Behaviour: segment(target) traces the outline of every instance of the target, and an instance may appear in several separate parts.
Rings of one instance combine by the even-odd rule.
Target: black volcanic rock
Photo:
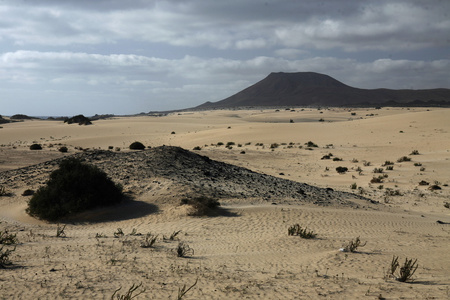
[[[91,125],[92,123],[89,118],[86,117],[82,115],[78,115],[73,117],[72,117],[65,120],[64,123],[73,124],[71,123],[76,123],[80,125]]]
[[[234,95],[223,100],[213,103],[207,102],[197,107],[201,109],[243,107],[256,106],[358,106],[381,105],[388,103],[395,103],[399,105],[407,105],[412,102],[417,106],[420,102],[424,106],[431,106],[450,105],[450,89],[406,90],[376,89],[362,89],[351,87],[342,83],[327,75],[311,72],[286,73],[281,72],[277,73],[272,73],[264,79]]]
[[[17,114],[10,117],[11,120],[26,120],[35,119],[33,118],[23,114]]]

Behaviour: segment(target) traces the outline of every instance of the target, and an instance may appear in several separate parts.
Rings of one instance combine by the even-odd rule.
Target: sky
[[[423,89],[436,88],[450,88],[450,0],[438,0],[313,0],[229,0],[225,1],[203,0],[133,0],[0,0],[0,115],[26,114],[32,116],[61,116],[105,114],[133,114],[142,112],[172,110],[194,107],[208,101],[214,102],[226,98],[263,79],[272,72],[316,72],[329,75],[350,86],[361,88]]]

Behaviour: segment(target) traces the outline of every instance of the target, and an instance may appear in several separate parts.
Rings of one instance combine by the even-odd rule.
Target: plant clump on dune
[[[69,158],[64,160],[60,163],[59,168],[50,174],[50,178],[46,186],[39,188],[28,203],[27,213],[34,217],[50,221],[55,221],[63,217],[74,214],[97,207],[111,205],[119,202],[123,199],[122,187],[114,182],[101,170],[95,166],[84,163],[77,159],[73,158]]]

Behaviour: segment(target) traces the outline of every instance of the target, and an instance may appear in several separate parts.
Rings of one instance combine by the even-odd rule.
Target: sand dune
[[[134,284],[143,283],[137,291],[146,290],[136,299],[176,299],[179,287],[199,282],[186,294],[185,299],[379,299],[380,295],[387,299],[445,299],[449,298],[450,258],[450,226],[436,221],[450,222],[450,210],[443,205],[449,201],[450,155],[450,109],[384,108],[383,109],[265,110],[186,112],[160,117],[136,117],[101,120],[89,126],[68,125],[61,122],[33,120],[1,125],[0,134],[0,171],[8,171],[0,183],[11,194],[0,197],[0,231],[16,232],[20,243],[11,257],[13,264],[0,271],[0,299],[54,299],[77,298],[109,299],[117,288],[122,295]],[[44,163],[69,155],[87,155],[80,148],[107,149],[130,158],[129,164],[141,166],[135,154],[126,149],[136,139],[151,147],[164,145],[179,146],[189,150],[199,145],[201,149],[192,152],[277,178],[335,190],[336,196],[341,192],[352,193],[380,202],[374,205],[345,206],[338,202],[329,206],[315,205],[310,202],[283,202],[284,193],[272,198],[221,196],[222,210],[212,217],[188,217],[188,207],[178,205],[181,196],[193,189],[159,173],[142,180],[131,176],[137,170],[124,166],[114,179],[122,183],[133,199],[111,208],[95,210],[63,221],[67,237],[55,238],[57,225],[37,220],[25,214],[27,197],[20,196],[26,188],[39,188],[56,164]],[[405,258],[417,258],[419,266],[413,283],[401,283],[385,275],[394,254],[402,263]],[[317,238],[309,240],[287,235],[287,228],[297,222],[317,233]],[[359,236],[367,244],[355,253],[340,252],[341,245]],[[172,253],[180,240],[195,250],[188,258],[178,258]],[[155,248],[141,248],[140,244],[148,232],[158,236]],[[418,184],[422,179],[443,189],[434,191]],[[36,152],[27,148],[34,142],[41,143],[44,149]],[[388,174],[382,183],[370,183],[371,178]],[[383,166],[386,160],[394,161],[394,169],[390,171]],[[334,169],[338,166],[348,167],[348,172],[339,175]],[[57,150],[62,144],[70,149],[66,155]],[[320,158],[330,153],[343,161]],[[402,156],[411,157],[411,162],[396,162]],[[179,230],[178,240],[170,240],[169,235]],[[307,149],[307,141],[312,141],[319,146]],[[119,227],[125,236],[113,237]],[[106,159],[102,158],[97,161],[107,169]],[[373,173],[373,168],[384,168],[383,173]],[[120,173],[129,172],[130,177],[126,181]],[[318,193],[311,196],[323,200],[324,196]],[[420,155],[409,155],[417,149]],[[196,176],[185,176],[192,181]],[[229,149],[224,146],[233,141]],[[350,188],[354,182],[358,188]]]

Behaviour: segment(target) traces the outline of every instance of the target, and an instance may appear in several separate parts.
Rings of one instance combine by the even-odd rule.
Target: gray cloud
[[[1,114],[11,114],[26,109],[28,114],[68,114],[72,111],[91,113],[103,113],[106,106],[112,113],[131,113],[139,111],[173,109],[194,106],[206,101],[220,100],[261,79],[271,72],[315,71],[327,74],[350,85],[366,88],[421,88],[450,87],[448,76],[450,72],[450,37],[450,1],[428,1],[354,1],[348,0],[304,1],[281,0],[264,2],[255,0],[211,1],[201,0],[179,1],[108,1],[54,1],[0,1],[0,66]]]

